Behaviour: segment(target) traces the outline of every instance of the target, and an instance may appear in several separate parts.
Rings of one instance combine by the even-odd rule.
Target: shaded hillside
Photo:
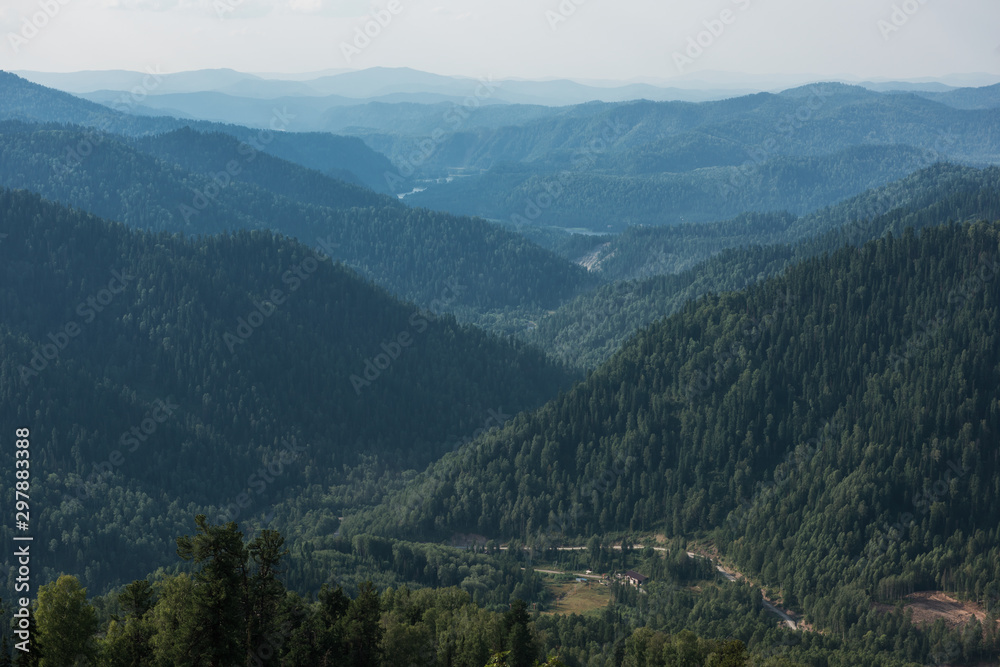
[[[0,124],[0,185],[31,190],[53,200],[140,228],[189,234],[210,234],[225,230],[266,229],[294,237],[309,245],[318,245],[396,295],[428,307],[437,302],[446,281],[453,281],[466,288],[461,300],[450,306],[477,309],[532,305],[554,307],[597,281],[583,269],[529,242],[517,234],[480,220],[405,208],[390,200],[386,206],[337,210],[300,203],[255,184],[189,172],[140,151],[111,135],[88,135],[76,130],[8,122]],[[313,200],[355,203],[387,201],[375,194],[345,186],[326,192],[307,191],[309,182],[328,187],[327,178],[269,159],[271,169],[254,167],[259,152],[237,153],[238,168],[249,170],[241,177],[267,184],[269,175],[275,175],[275,187],[291,195]],[[86,156],[67,157],[67,148],[86,145]],[[202,169],[215,158],[187,158]],[[209,154],[224,158],[215,148]]]
[[[765,278],[779,274],[792,264],[820,254],[832,252],[846,244],[861,245],[890,231],[899,234],[907,227],[919,228],[949,220],[1000,219],[1000,172],[995,168],[985,170],[939,165],[789,223],[777,216],[748,216],[706,227],[723,234],[714,238],[703,234],[701,226],[633,230],[605,242],[601,255],[623,254],[622,269],[628,270],[630,261],[639,270],[660,270],[666,262],[686,261],[722,241],[746,247],[726,249],[685,272],[608,285],[579,297],[537,320],[535,328],[525,333],[524,338],[542,347],[555,357],[581,368],[594,368],[611,356],[636,332],[655,321],[673,313],[689,301],[708,293],[739,289]],[[741,230],[740,220],[757,221]],[[779,244],[761,245],[773,240],[777,233]]]
[[[159,117],[135,116],[136,102],[129,93],[118,95],[107,107],[59,91],[34,84],[12,74],[0,71],[0,119],[76,125],[114,134],[129,136],[155,135],[187,127],[204,132],[222,132],[254,145],[259,150],[352,183],[356,182],[380,192],[391,193],[385,178],[386,171],[393,172],[394,168],[387,158],[368,148],[360,139],[323,133],[301,133],[287,132],[289,122],[282,109],[274,109],[259,129],[227,124]],[[147,93],[155,91],[157,84],[156,77],[150,77],[143,90]]]
[[[739,292],[704,298],[645,331],[569,393],[448,456],[373,513],[348,520],[348,533],[362,525],[392,534],[444,535],[452,531],[475,532],[500,539],[516,537],[540,546],[615,531],[661,530],[668,535],[712,534],[746,573],[780,592],[786,604],[803,609],[809,620],[836,633],[862,633],[877,619],[868,612],[872,601],[894,601],[914,590],[942,589],[989,604],[1000,572],[1000,538],[994,518],[1000,511],[1000,454],[994,437],[1000,427],[1000,224],[980,223],[911,231],[798,264],[782,276]]]
[[[260,517],[277,501],[311,485],[326,487],[343,481],[362,462],[372,474],[429,464],[462,436],[480,429],[492,410],[510,415],[548,400],[573,379],[533,349],[495,338],[399,301],[303,245],[262,231],[190,239],[139,232],[46,202],[28,193],[4,191],[0,194],[0,262],[4,276],[0,294],[0,420],[31,429],[36,541],[52,548],[33,575],[43,579],[58,571],[85,572],[88,584],[99,587],[144,576],[172,552],[166,547],[197,511]],[[460,296],[443,283],[444,301]],[[108,561],[106,553],[130,554],[128,559]],[[5,497],[11,492],[11,476],[0,483]]]
[[[853,86],[818,84],[774,94],[761,94],[702,104],[638,102],[574,107],[558,115],[508,127],[463,129],[434,142],[433,149],[416,161],[417,174],[432,178],[461,167],[476,175],[448,183],[428,182],[428,190],[414,195],[413,202],[442,210],[535,224],[588,228],[595,231],[621,230],[626,224],[672,224],[721,220],[749,211],[789,211],[802,215],[942,160],[981,165],[1000,162],[1000,145],[997,140],[1000,117],[995,109],[957,109],[913,94],[877,93]],[[402,165],[413,148],[407,140],[367,137],[368,141]]]
[[[388,195],[380,195],[367,188],[335,179],[316,171],[262,152],[260,142],[245,143],[228,134],[218,133],[201,133],[187,127],[166,134],[139,138],[133,143],[139,150],[179,166],[187,171],[212,176],[224,184],[232,180],[249,183],[299,202],[336,209],[363,207],[388,207],[401,206],[397,199]]]
[[[488,173],[433,186],[408,198],[412,204],[463,214],[474,214],[521,224],[542,224],[573,228],[584,227],[599,232],[618,232],[630,225],[667,225],[710,222],[740,215],[746,211],[789,211],[799,216],[901,178],[934,162],[935,156],[908,146],[855,146],[824,156],[779,156],[740,166],[703,167],[698,169],[637,176],[595,171],[586,160],[577,168],[549,173],[532,166],[518,165],[499,167]]]

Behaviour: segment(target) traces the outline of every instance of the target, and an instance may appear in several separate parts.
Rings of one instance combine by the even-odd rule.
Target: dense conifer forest
[[[555,106],[442,102],[364,102],[309,119],[310,129],[336,127],[350,137],[298,129],[286,108],[254,128],[211,122],[213,93],[184,99],[206,113],[183,119],[140,113],[135,101],[104,106],[0,72],[0,424],[5,425],[0,496],[25,522],[0,522],[8,554],[0,563],[0,665],[206,667],[734,667],[988,665],[1000,660],[1000,339],[1000,152],[996,88],[888,92],[826,83],[705,103],[641,101]],[[20,535],[31,525],[29,578]]]

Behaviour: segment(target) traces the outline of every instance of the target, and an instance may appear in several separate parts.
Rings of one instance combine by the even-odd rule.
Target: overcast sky
[[[398,12],[365,48],[343,53],[373,11],[387,7],[387,0],[121,0],[0,0],[0,24],[4,37],[0,50],[0,68],[51,71],[158,68],[165,72],[224,67],[253,72],[303,72],[379,66],[406,66],[442,74],[498,77],[604,79],[665,79],[706,70],[771,74],[806,74],[831,77],[912,78],[971,72],[1000,73],[1000,2],[996,0],[665,0],[561,0],[488,0],[392,0]],[[684,53],[698,37],[707,47]],[[44,4],[54,16],[42,15]]]

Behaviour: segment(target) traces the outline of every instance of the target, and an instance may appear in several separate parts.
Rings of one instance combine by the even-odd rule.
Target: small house
[[[636,587],[640,587],[648,581],[648,577],[631,570],[630,570],[625,573],[625,577],[628,582],[632,585]]]

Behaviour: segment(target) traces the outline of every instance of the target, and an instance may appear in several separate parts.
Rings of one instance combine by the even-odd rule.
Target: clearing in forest
[[[603,585],[596,581],[586,583],[578,582],[557,583],[549,580],[546,584],[547,589],[555,600],[544,613],[549,614],[582,614],[606,607],[611,598],[610,587]]]

